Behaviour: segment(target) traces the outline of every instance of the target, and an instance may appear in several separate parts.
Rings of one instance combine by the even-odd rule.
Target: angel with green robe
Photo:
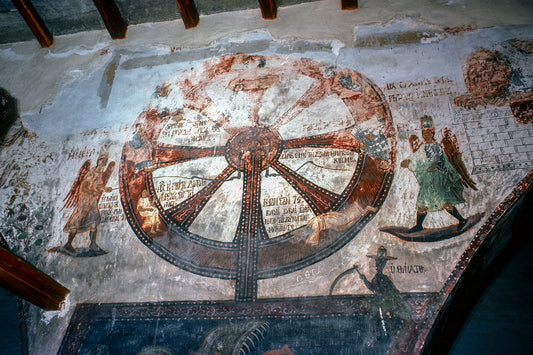
[[[463,162],[456,137],[450,129],[443,127],[441,143],[437,142],[435,138],[435,130],[432,118],[424,115],[421,119],[421,130],[423,142],[415,135],[410,136],[409,141],[412,152],[411,156],[401,162],[400,166],[409,169],[415,176],[420,186],[417,201],[417,216],[416,225],[406,232],[413,233],[423,230],[422,224],[428,212],[433,212],[445,210],[458,220],[457,230],[461,231],[465,226],[467,221],[459,212],[455,206],[464,202],[463,193],[464,188],[469,187],[477,191],[476,185],[470,176]]]

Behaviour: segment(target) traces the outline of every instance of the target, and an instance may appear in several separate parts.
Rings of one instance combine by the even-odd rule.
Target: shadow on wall
[[[17,100],[13,97],[4,89],[0,87],[0,142],[2,142],[6,136],[9,130],[17,119],[18,117],[18,109]]]

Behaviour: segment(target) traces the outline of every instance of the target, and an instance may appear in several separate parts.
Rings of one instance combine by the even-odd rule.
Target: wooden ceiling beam
[[[358,9],[358,0],[341,0],[341,9],[344,10],[353,10]]]
[[[31,30],[42,47],[46,48],[50,47],[53,43],[53,36],[47,28],[39,14],[37,12],[30,0],[12,0],[12,2],[17,9]]]
[[[188,29],[193,28],[197,26],[199,22],[199,16],[195,5],[193,0],[176,0],[182,19],[184,23],[185,28]]]
[[[33,266],[0,245],[0,286],[20,297],[47,311],[59,310],[66,296],[70,291],[66,288]]]
[[[113,39],[122,39],[126,37],[127,30],[127,26],[114,0],[92,0],[97,8],[104,23],[109,33]]]
[[[268,20],[273,20],[277,18],[277,6],[275,2],[275,0],[259,0],[259,4],[261,11],[263,19]]]

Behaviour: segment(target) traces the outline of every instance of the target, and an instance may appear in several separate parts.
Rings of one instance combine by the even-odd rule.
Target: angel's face
[[[105,166],[107,162],[107,158],[105,157],[100,157],[97,161],[96,169],[99,171],[101,171],[105,169]]]
[[[425,143],[432,143],[435,141],[434,137],[435,131],[434,133],[434,129],[430,128],[425,128],[427,129],[422,129],[422,138],[424,139]]]

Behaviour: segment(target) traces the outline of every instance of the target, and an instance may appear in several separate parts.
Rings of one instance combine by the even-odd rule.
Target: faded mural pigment
[[[281,38],[260,28],[220,35],[218,39],[179,49],[176,45],[94,39],[91,31],[86,46],[55,44],[48,53],[28,54],[27,43],[0,46],[2,101],[2,112],[15,112],[15,122],[7,132],[0,151],[1,230],[10,248],[72,290],[60,312],[45,312],[31,306],[26,313],[30,354],[338,354],[419,352],[443,303],[476,249],[531,185],[533,160],[532,96],[533,88],[533,26],[452,29],[404,18],[379,25],[357,26],[342,16],[350,37],[338,27],[339,38]],[[37,81],[35,74],[18,77],[5,71],[42,58],[41,71],[64,72],[39,84],[25,95],[18,81]],[[309,13],[324,1],[299,6]]]

